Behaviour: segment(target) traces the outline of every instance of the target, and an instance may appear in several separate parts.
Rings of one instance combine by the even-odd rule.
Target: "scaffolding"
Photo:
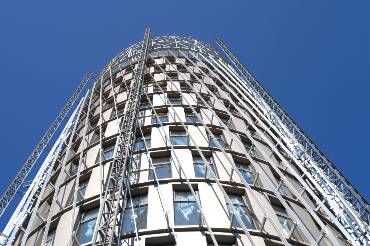
[[[98,76],[92,88],[82,100],[49,154],[3,233],[2,245],[10,245],[16,241],[22,246],[27,244],[40,233],[39,239],[34,239],[34,245],[49,245],[51,232],[64,214],[70,214],[67,231],[69,246],[80,245],[78,220],[82,218],[81,209],[99,205],[91,241],[91,245],[150,245],[141,238],[158,233],[165,235],[167,244],[183,245],[182,233],[188,229],[176,226],[173,220],[174,213],[168,205],[168,194],[164,194],[163,184],[171,183],[189,191],[193,198],[201,221],[199,227],[190,229],[202,231],[210,245],[224,245],[225,237],[240,240],[236,235],[243,235],[245,242],[251,245],[258,245],[262,243],[259,238],[286,245],[296,244],[301,245],[368,245],[370,240],[368,203],[353,187],[265,90],[220,39],[215,39],[222,55],[209,45],[189,37],[171,36],[152,37],[150,28],[146,28],[143,40],[125,49],[109,62]],[[144,187],[153,187],[157,193],[166,226],[158,230],[141,231],[138,212],[134,208],[135,192]],[[198,191],[198,182],[204,182],[213,191],[209,194],[218,198],[214,205],[222,207],[222,216],[226,216],[229,224],[223,228],[216,227]],[[163,180],[151,157],[159,152],[169,151],[176,178]],[[180,153],[182,147],[199,157],[206,171],[202,180],[194,179]],[[80,189],[82,178],[96,168],[99,172],[98,183],[99,195],[80,201],[84,195]],[[238,206],[234,204],[230,191],[238,192],[253,203],[260,214],[246,221]],[[158,129],[156,141],[162,142],[164,147],[153,147],[144,142],[139,156],[135,147],[137,141],[145,138],[145,130]],[[265,204],[272,200],[279,204],[292,224],[283,228],[274,211]],[[244,175],[235,161],[235,156],[246,161],[255,173],[252,184]],[[133,219],[133,232],[127,236],[122,234],[124,214],[127,208]],[[186,145],[180,147],[172,141],[171,128],[183,133],[187,140]],[[60,196],[60,189],[70,183],[70,200],[66,202]],[[219,176],[209,156],[226,170],[227,178]],[[107,141],[114,142],[114,149],[111,157],[105,157],[104,148]],[[98,150],[95,164],[89,163],[88,151],[93,149],[91,142]],[[230,123],[237,118],[244,122],[247,130],[235,129]],[[76,172],[71,175],[67,170],[75,160]],[[192,115],[190,123],[184,116],[179,107]],[[142,172],[148,172],[153,178],[142,181]],[[113,135],[106,136],[106,128],[116,129]],[[148,169],[142,169],[141,162],[144,158],[148,164]],[[44,202],[50,203],[46,211],[40,212]],[[254,214],[249,204],[245,213]],[[52,188],[50,193],[45,194],[48,183]],[[241,135],[248,140],[248,146],[242,141]],[[220,131],[226,140],[219,141]],[[163,112],[168,116],[162,123]],[[122,93],[126,93],[126,98],[122,100]],[[72,102],[77,99],[74,93]],[[170,99],[175,95],[177,100]]]

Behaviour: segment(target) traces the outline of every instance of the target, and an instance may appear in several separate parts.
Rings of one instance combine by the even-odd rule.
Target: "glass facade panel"
[[[135,231],[135,226],[137,230],[144,229],[147,227],[147,216],[148,206],[147,195],[142,195],[144,196],[140,196],[132,197],[132,203],[130,199],[127,200],[127,202],[126,207],[124,212],[122,226],[122,233],[125,234],[131,233]]]
[[[83,181],[79,183],[79,187],[77,195],[77,202],[79,202],[84,199],[84,198],[87,188],[89,180],[84,180],[86,181]]]
[[[149,175],[149,180],[154,180],[155,178],[154,171],[157,176],[158,179],[172,178],[171,165],[171,158],[169,157],[164,157],[162,158],[152,158],[152,162],[154,170],[151,169],[150,168]]]
[[[242,196],[234,195],[229,195],[230,201],[231,199],[232,204],[227,204],[229,215],[231,216],[232,220],[232,226],[235,227],[240,227],[239,223],[235,217],[232,212],[232,208],[231,206],[233,205],[236,211],[239,215],[245,226],[249,229],[255,229],[255,226],[248,209],[243,200]]]
[[[212,170],[213,171],[210,170],[201,157],[193,157],[193,161],[195,176],[199,178],[212,178],[213,176],[213,173],[215,174],[216,174],[216,172],[213,164],[211,158],[207,157],[206,156],[208,163],[209,163]]]
[[[210,136],[209,137],[209,147],[218,148],[219,148],[220,145],[222,147],[220,148],[225,148],[226,146],[223,140],[221,135],[214,135],[214,138]]]
[[[287,237],[288,236],[289,236],[294,225],[294,224],[293,220],[289,217],[284,207],[280,206],[281,205],[272,204],[272,206],[275,211],[280,224],[281,224],[283,230]],[[295,228],[291,236],[294,239],[299,241],[303,241],[303,239],[298,230],[298,228]]]
[[[170,138],[171,144],[176,145],[188,145],[189,140],[188,136],[187,136],[185,131],[171,131],[170,134]]]
[[[187,113],[185,116],[186,122],[189,123],[200,123],[201,121],[195,114],[191,113]]]
[[[96,223],[96,219],[98,214],[99,209],[95,209],[87,211],[83,214],[79,227],[77,234],[77,238],[78,238],[80,244],[83,244],[91,242],[93,235]]]
[[[251,171],[249,166],[245,165],[237,165],[238,167],[238,169],[247,183],[250,184],[254,184],[255,177],[254,176],[253,172]]]
[[[198,208],[197,207],[196,200],[193,194],[189,191],[190,192],[184,191],[176,191],[174,197],[174,207],[175,225],[199,225],[200,223],[200,213]]]
[[[156,114],[159,116],[157,118],[156,115],[153,115],[152,120],[152,124],[156,124],[165,123],[169,121],[168,114],[166,113],[160,113]]]

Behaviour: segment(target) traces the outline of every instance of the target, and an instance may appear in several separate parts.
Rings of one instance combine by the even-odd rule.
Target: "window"
[[[255,180],[254,174],[251,170],[251,167],[248,165],[240,164],[236,163],[238,169],[245,180],[248,184],[254,184],[254,180]]]
[[[122,229],[123,234],[127,234],[135,231],[135,223],[136,225],[137,230],[144,229],[147,227],[147,216],[148,206],[147,195],[142,195],[140,196],[132,197],[132,199],[128,198],[127,201],[125,211],[124,210]]]
[[[84,198],[87,188],[89,181],[90,180],[85,180],[80,182],[79,181],[79,186],[77,196],[77,202],[79,202],[84,199]]]
[[[202,99],[197,98],[197,105],[202,107],[206,107],[206,103],[201,100]],[[205,100],[206,102],[208,101],[206,100]]]
[[[219,116],[220,120],[227,126],[229,126],[229,118],[227,118]],[[220,124],[221,126],[221,123]]]
[[[183,92],[190,92],[191,90],[191,86],[189,84],[185,83],[180,83],[180,90]]]
[[[105,148],[104,147],[103,154],[104,160],[106,160],[112,158],[113,156],[115,146],[113,145],[110,146]]]
[[[193,161],[195,176],[199,178],[212,178],[214,173],[215,175],[216,173],[215,168],[211,159],[211,157],[205,157],[207,160],[212,170],[213,171],[211,171],[201,157],[195,156],[193,156]]]
[[[50,230],[48,234],[44,245],[47,246],[53,246],[54,244],[55,235],[56,231],[54,230],[51,231]]]
[[[174,194],[174,207],[175,225],[199,225],[200,223],[200,213],[198,208],[197,207],[196,199],[194,195],[189,191],[175,191]]]
[[[211,104],[210,98],[208,97],[203,97],[203,100],[201,100],[201,99],[197,97],[197,105],[201,107],[207,107],[207,103],[209,107],[213,106]],[[204,100],[205,102],[202,101]]]
[[[249,153],[253,158],[255,155],[255,151],[253,145],[252,147],[252,143],[249,139],[241,138],[243,144],[248,154]]]
[[[240,226],[235,216],[232,212],[232,208],[231,206],[233,205],[236,211],[239,215],[245,226],[249,229],[255,229],[255,227],[249,211],[247,207],[244,202],[243,197],[238,195],[229,195],[230,201],[231,199],[232,204],[227,203],[228,211],[228,212],[231,217],[231,222],[233,227],[240,227]]]
[[[168,96],[168,104],[177,105],[181,105],[182,103],[182,99],[180,95],[170,95],[172,96]]]
[[[84,212],[82,216],[78,231],[77,233],[77,237],[79,241],[79,244],[83,244],[91,242],[93,235],[96,223],[96,221],[99,209],[97,208],[98,209],[94,209]]]
[[[294,225],[294,223],[292,219],[290,218],[289,217],[284,207],[280,205],[276,204],[273,203],[272,206],[275,211],[276,214],[286,236],[290,236],[291,231]],[[295,228],[291,236],[292,238],[296,240],[303,241],[303,239],[299,232],[297,228]]]
[[[278,191],[283,195],[288,197],[292,196],[292,194],[289,189],[285,184],[280,177],[275,176],[275,178],[277,181],[279,185],[278,186]]]
[[[214,136],[215,137],[209,136],[209,147],[219,148],[222,147],[220,148],[225,148],[226,146],[224,141],[223,140],[222,135],[219,135],[213,134]]]
[[[171,130],[170,133],[170,140],[172,145],[188,145],[189,139],[188,134],[187,136],[186,131],[182,130]]]
[[[155,93],[161,93],[163,90],[163,92],[167,91],[167,84],[165,83],[160,83],[162,84],[154,85],[153,90]]]
[[[150,104],[148,100],[142,100],[140,103],[139,109],[141,110],[146,108],[150,107]]]
[[[151,133],[144,133],[144,138],[140,136],[141,137],[137,136],[134,143],[134,148],[133,146],[134,151],[138,151],[144,149],[145,149],[145,143],[148,149],[151,145]]]
[[[70,166],[70,170],[69,172],[71,176],[73,176],[77,174],[78,170],[78,161],[75,161],[71,163]]]
[[[149,174],[149,180],[153,180],[155,179],[154,170],[158,179],[172,178],[171,165],[171,157],[161,157],[159,158],[152,158],[153,169],[155,170],[150,169]]]
[[[157,113],[157,117],[155,114],[152,116],[152,124],[156,124],[165,123],[169,121],[167,112],[160,112],[162,113]]]
[[[196,114],[192,113],[185,113],[185,118],[187,123],[200,123],[201,121],[197,116]]]

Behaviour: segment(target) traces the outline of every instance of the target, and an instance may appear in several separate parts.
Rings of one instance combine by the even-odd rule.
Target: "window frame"
[[[178,129],[170,129],[170,142],[171,144],[176,146],[179,145],[184,145],[188,146],[190,142],[189,135],[188,135],[186,130]],[[176,141],[172,140],[175,138],[181,138],[182,136],[185,140],[186,141],[181,141],[181,144],[176,144]],[[184,135],[178,135],[173,133],[184,133]]]
[[[287,213],[286,209],[281,205],[275,203],[271,203],[271,205],[283,230],[286,235],[286,236],[298,241],[304,241],[304,239],[297,226],[296,225],[293,232],[292,229],[294,226],[294,221]],[[284,222],[287,222],[288,229],[286,226],[285,228]],[[283,223],[281,219],[285,220],[284,221]]]
[[[253,219],[251,211],[245,199],[244,195],[236,194],[228,194],[229,199],[233,202],[232,205],[235,209],[235,210],[240,211],[239,208],[243,208],[240,210],[244,213],[243,214],[239,214],[244,223],[244,225],[248,228],[246,229],[256,229],[256,225],[254,220]],[[233,227],[241,228],[238,221],[236,220],[235,216],[231,211],[230,204],[226,201],[227,210],[229,214],[231,225]],[[249,218],[250,226],[252,227],[248,227],[243,219],[243,216],[247,218]],[[238,200],[238,203],[234,203],[232,199],[234,197],[241,198],[241,201]]]
[[[238,162],[239,161],[234,161],[239,171],[242,175],[246,182],[251,185],[254,185],[256,182],[256,176],[253,170],[252,169],[250,164],[246,164]],[[252,182],[248,182],[248,180],[251,178],[249,177],[246,178],[245,175],[243,175],[245,173],[249,173],[252,179]]]
[[[91,243],[96,227],[97,217],[99,213],[99,208],[94,208],[87,210],[82,213],[78,227],[76,238],[78,239],[80,245],[83,245]],[[95,220],[94,225],[93,231],[91,235],[91,239],[88,241],[81,243],[81,237],[80,233],[81,225],[85,225],[84,224],[89,222],[93,220]],[[88,212],[95,212],[93,215],[96,217],[89,217],[87,220],[86,218],[86,214],[90,213]]]
[[[151,162],[152,166],[149,167],[148,180],[155,180],[155,176],[159,179],[168,179],[172,178],[172,160],[171,156],[162,156],[160,157],[151,157]],[[167,166],[168,168],[168,175],[165,176],[167,177],[158,177],[158,173],[155,169],[159,167]],[[168,157],[168,161],[163,161],[161,160],[167,159]],[[154,175],[154,170],[155,172],[156,175]],[[156,160],[158,161],[155,161]]]
[[[219,134],[213,133],[214,137],[213,137],[210,135],[208,135],[208,147],[213,148],[219,148],[215,142],[216,140],[220,145],[221,147],[226,149],[227,147],[227,145],[224,139],[223,134]]]
[[[79,185],[77,195],[77,203],[85,199],[85,196],[87,188],[89,183],[89,179],[85,179],[85,180],[79,182]]]
[[[140,151],[145,149],[145,144],[148,149],[151,148],[151,132],[146,132],[148,133],[143,132],[143,137],[142,135],[138,136],[137,135],[133,144],[133,151],[135,152]],[[142,148],[137,148],[137,146],[136,146],[138,143],[142,143]]]
[[[208,167],[207,165],[200,156],[193,155],[193,165],[195,177],[198,178],[213,179],[212,173],[209,173]],[[208,161],[215,176],[218,177],[218,175],[216,167],[213,160],[212,156],[204,156],[207,160]],[[204,169],[204,176],[201,176],[197,175],[196,165],[197,166],[202,166]]]
[[[159,124],[168,123],[169,121],[169,117],[168,112],[156,112],[156,115],[154,112],[152,115],[152,124]],[[166,121],[161,120],[163,119],[166,119]]]
[[[148,209],[149,205],[148,200],[148,195],[146,192],[145,194],[141,194],[136,196],[131,197],[131,199],[128,197],[126,201],[126,205],[124,210],[123,212],[121,234],[126,235],[135,232],[135,227],[139,232],[139,230],[146,229],[148,226]],[[126,231],[124,225],[126,215],[127,216],[131,214],[126,214],[126,212],[128,212],[132,214],[132,216],[134,212],[135,216],[131,222],[132,224],[133,222],[133,227],[129,230]],[[139,209],[145,209],[146,216],[145,221],[145,223],[143,222],[139,222],[138,224],[137,218],[139,217],[135,211],[135,210]],[[138,198],[145,198],[146,203],[142,204],[139,202],[138,204],[134,204],[134,200]],[[141,223],[145,224],[145,225],[146,226],[141,226],[142,224]],[[131,201],[132,199],[132,203],[131,205]]]
[[[202,216],[199,210],[198,205],[196,199],[197,197],[199,200],[199,193],[196,189],[195,192],[195,198],[194,196],[190,190],[180,190],[174,189],[173,192],[173,199],[174,219],[174,225],[177,226],[201,226],[202,224]],[[179,224],[179,222],[176,222],[176,208],[177,208],[176,204],[183,204],[186,203],[191,203],[195,205],[195,209],[191,213],[198,214],[197,219],[197,223],[193,224]],[[189,195],[194,197],[194,200],[189,201],[189,199],[186,200],[188,201],[176,200],[176,193],[188,193]]]
[[[195,113],[189,112],[185,112],[185,119],[186,123],[193,123],[191,124],[201,123],[202,121],[202,119],[199,119]],[[199,113],[198,113],[199,115],[201,114]],[[190,119],[192,120],[189,120]]]
[[[182,104],[182,99],[181,95],[173,94],[167,94],[167,104],[170,105],[177,106],[181,106]]]
[[[110,145],[104,148],[103,151],[103,160],[107,160],[113,158],[114,158],[114,154],[115,144],[111,145]],[[110,154],[112,155],[107,157],[106,154],[108,153],[112,153]]]

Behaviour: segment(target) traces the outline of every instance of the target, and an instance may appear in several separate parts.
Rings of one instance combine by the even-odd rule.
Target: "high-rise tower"
[[[74,112],[4,231],[0,242],[5,245],[131,245],[151,246],[158,245],[339,245],[367,245],[370,239],[368,204],[287,114],[240,63],[222,41],[217,39],[218,51],[207,44],[188,37],[170,36],[152,37],[148,28],[144,40],[123,50],[101,72]]]

